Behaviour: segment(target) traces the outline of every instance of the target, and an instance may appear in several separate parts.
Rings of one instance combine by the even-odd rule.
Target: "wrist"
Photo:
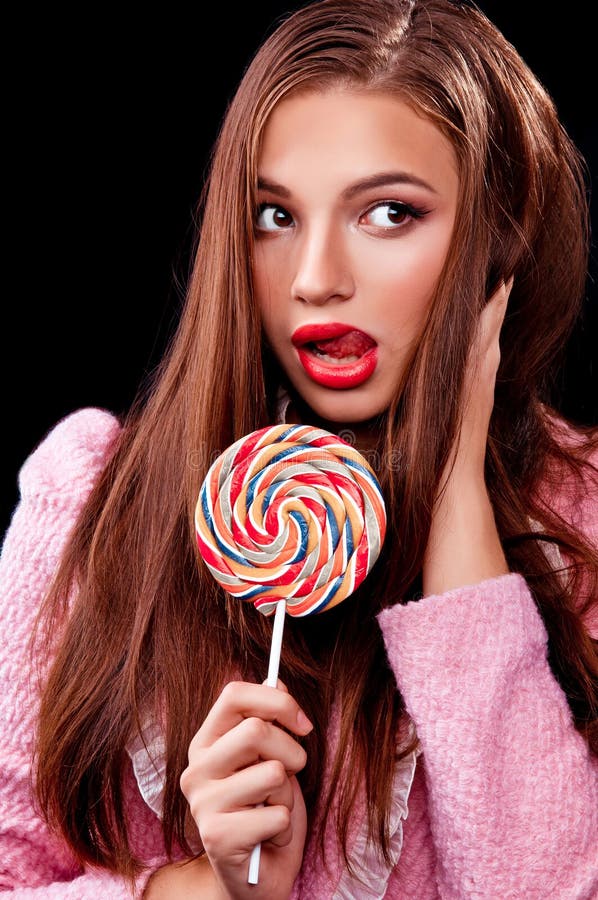
[[[496,526],[492,505],[483,479],[473,479],[463,482],[450,479],[435,508],[423,565],[423,595],[443,593],[454,588],[473,584],[508,573],[508,567]]]

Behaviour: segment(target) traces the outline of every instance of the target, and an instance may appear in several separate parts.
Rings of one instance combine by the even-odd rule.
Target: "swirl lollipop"
[[[366,577],[379,555],[385,536],[387,516],[379,483],[367,460],[351,445],[335,435],[312,426],[283,424],[256,430],[234,443],[212,463],[201,487],[195,511],[196,540],[202,557],[217,582],[232,596],[252,603],[264,616],[275,614],[267,684],[276,687],[285,613],[298,618],[331,609],[349,596]],[[251,856],[248,882],[257,884],[260,844]]]

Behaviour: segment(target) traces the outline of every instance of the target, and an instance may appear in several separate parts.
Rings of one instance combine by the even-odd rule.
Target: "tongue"
[[[375,345],[374,340],[359,330],[354,330],[340,337],[322,340],[315,342],[315,347],[321,352],[338,359],[354,355],[360,357],[369,349]]]

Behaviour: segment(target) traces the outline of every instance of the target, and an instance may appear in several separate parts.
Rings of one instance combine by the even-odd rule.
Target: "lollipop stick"
[[[270,652],[268,672],[266,684],[271,687],[276,687],[278,678],[278,674],[281,651],[286,605],[285,598],[278,601],[275,613]],[[252,851],[249,864],[248,883],[257,885],[259,876],[259,868],[261,849],[261,844],[257,844]]]
[[[275,613],[272,636],[267,681],[267,685],[271,687],[276,687],[277,685],[279,667],[286,608],[286,600],[282,599],[278,601]]]

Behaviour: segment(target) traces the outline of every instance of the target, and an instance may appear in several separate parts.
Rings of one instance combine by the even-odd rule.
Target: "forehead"
[[[275,107],[265,126],[258,157],[259,175],[292,187],[294,182],[316,182],[323,176],[328,186],[341,188],[349,182],[373,172],[399,168],[421,177],[437,188],[456,186],[457,166],[455,152],[449,140],[432,121],[418,114],[404,101],[394,94],[335,89],[322,92],[300,93],[285,99]]]

